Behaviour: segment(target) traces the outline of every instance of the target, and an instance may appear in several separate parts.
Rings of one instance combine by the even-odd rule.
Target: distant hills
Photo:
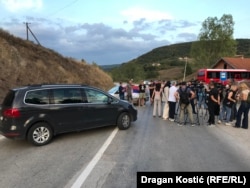
[[[142,55],[135,59],[133,59],[125,63],[120,64],[108,65],[100,66],[103,70],[108,71],[121,66],[124,64],[131,63],[143,66],[145,70],[146,69],[154,64],[160,66],[156,68],[158,72],[158,76],[150,79],[162,79],[166,80],[173,79],[181,79],[183,76],[183,71],[185,62],[182,58],[187,57],[189,58],[187,77],[189,74],[191,77],[195,74],[191,75],[198,69],[198,65],[192,64],[192,59],[190,56],[191,49],[193,42],[184,42],[186,43],[181,43],[164,46],[156,48]],[[246,58],[250,58],[250,39],[236,39],[237,43],[237,55],[242,55]]]
[[[140,64],[144,65],[150,63],[161,63],[165,61],[169,61],[174,60],[185,57],[190,57],[190,53],[192,44],[194,42],[184,42],[186,43],[171,44],[173,45],[164,46],[156,48],[142,55],[135,59],[131,60],[125,63],[129,63],[131,62]],[[237,55],[242,55],[245,57],[250,57],[250,39],[236,39],[237,43]],[[103,70],[111,69],[115,67],[122,65],[120,64],[116,64],[112,65],[106,65],[100,66]]]

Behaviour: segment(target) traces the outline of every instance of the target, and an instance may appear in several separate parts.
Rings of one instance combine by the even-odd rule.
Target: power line
[[[61,8],[55,11],[53,12],[55,13],[52,13],[46,17],[49,17],[56,14],[61,11],[69,7],[77,2],[79,0],[75,0],[73,1]]]
[[[25,22],[24,23],[26,26],[26,30],[27,40],[29,40],[29,32],[30,32],[38,44],[41,45],[40,43],[33,32],[32,31],[29,26],[29,24],[30,24],[32,23]],[[68,4],[61,8],[56,11],[53,11],[55,12],[51,14],[46,17],[49,17],[67,8],[76,3],[78,0],[73,0],[75,1],[72,1]]]

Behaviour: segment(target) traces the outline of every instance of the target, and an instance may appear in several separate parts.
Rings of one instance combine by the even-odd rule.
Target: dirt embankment
[[[106,90],[113,86],[113,81],[111,77],[96,65],[90,65],[83,61],[78,61],[71,58],[66,58],[54,51],[25,40],[15,37],[0,29],[0,99],[0,105],[2,102],[3,98],[10,88],[22,86],[30,84],[38,84],[47,83],[51,84],[60,83],[71,84],[69,83],[80,84],[86,84],[98,87],[102,89]]]

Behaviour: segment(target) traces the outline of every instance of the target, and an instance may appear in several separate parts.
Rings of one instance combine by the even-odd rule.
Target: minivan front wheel
[[[37,146],[40,146],[48,144],[51,140],[53,135],[52,130],[49,125],[43,122],[38,122],[40,123],[37,123],[31,127],[28,133],[28,141],[33,144]]]
[[[117,125],[119,129],[124,130],[129,128],[131,123],[131,119],[128,113],[124,112],[123,113],[122,112],[118,118]]]

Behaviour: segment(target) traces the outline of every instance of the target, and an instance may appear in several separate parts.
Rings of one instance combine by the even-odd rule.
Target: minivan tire
[[[120,130],[124,130],[129,128],[131,123],[131,119],[130,115],[126,112],[122,112],[124,113],[121,113],[119,117],[118,116],[117,125]]]
[[[51,128],[48,124],[43,122],[39,122],[39,123],[34,124],[30,129],[28,133],[28,141],[34,145],[36,146],[40,146],[48,144],[51,140],[53,136],[53,133]]]

